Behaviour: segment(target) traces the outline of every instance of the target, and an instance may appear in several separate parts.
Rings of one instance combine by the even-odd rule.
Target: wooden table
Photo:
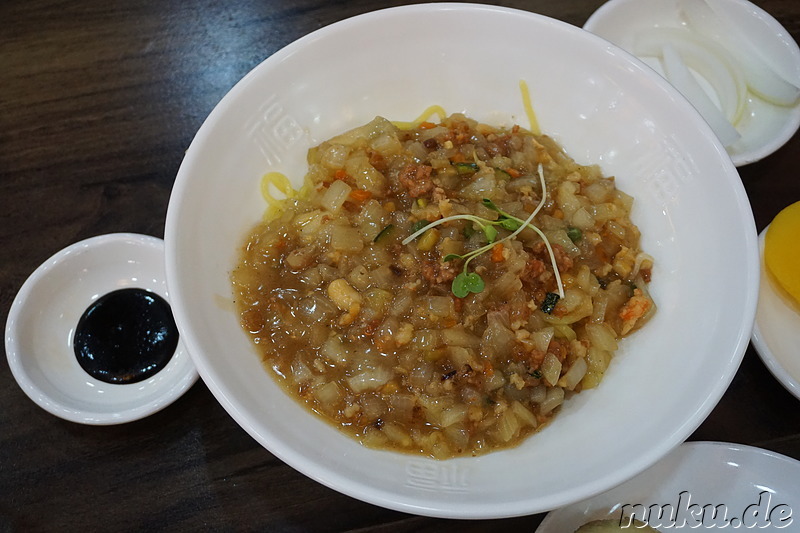
[[[28,275],[52,253],[83,238],[113,232],[136,232],[162,237],[170,190],[184,152],[204,118],[236,81],[270,54],[307,33],[344,18],[398,3],[380,0],[364,0],[343,5],[305,0],[284,3],[276,0],[248,1],[77,0],[70,2],[6,0],[0,4],[0,318],[4,324],[12,299]],[[0,364],[0,531],[174,530],[233,531],[258,530],[285,531],[371,530],[386,531],[479,531],[501,527],[533,532],[543,515],[484,522],[439,520],[402,514],[357,501],[320,485],[280,462],[238,427],[200,381],[176,403],[150,418],[120,426],[94,427],[66,422],[45,412],[23,395],[3,358]],[[771,376],[751,346],[724,399],[691,438],[755,445],[800,459],[800,404]],[[786,146],[763,161],[740,169],[760,231],[782,207],[800,199],[800,136],[795,136]],[[502,3],[582,25],[603,0],[515,0]],[[800,41],[800,3],[795,0],[759,0],[761,4]]]

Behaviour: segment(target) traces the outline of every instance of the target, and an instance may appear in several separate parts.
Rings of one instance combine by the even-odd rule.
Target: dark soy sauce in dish
[[[177,346],[179,335],[169,304],[156,293],[137,288],[127,288],[111,292],[99,298],[87,308],[78,322],[73,340],[74,352],[81,367],[91,376],[101,381],[116,384],[136,383],[154,375],[169,362]]]

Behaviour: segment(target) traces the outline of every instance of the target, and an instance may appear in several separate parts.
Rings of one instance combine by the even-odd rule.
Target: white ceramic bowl
[[[701,118],[673,88],[649,68],[606,41],[570,25],[528,12],[470,4],[432,4],[394,8],[353,18],[316,31],[273,55],[239,82],[211,113],[189,148],[175,184],[167,216],[167,275],[177,322],[202,378],[231,416],[260,443],[285,462],[314,479],[344,493],[378,505],[422,515],[475,518],[513,516],[552,509],[606,490],[650,466],[682,441],[703,421],[727,388],[747,346],[755,311],[759,271],[755,227],[747,198],[732,162]],[[365,448],[303,408],[284,393],[261,364],[257,352],[237,321],[229,278],[246,232],[261,219],[265,204],[258,190],[264,172],[282,171],[299,186],[306,170],[306,149],[380,114],[394,120],[413,120],[432,103],[491,123],[527,124],[519,89],[519,80],[527,80],[542,130],[553,135],[580,162],[597,163],[637,200],[632,215],[643,233],[643,247],[657,259],[651,288],[660,310],[647,328],[624,341],[601,386],[569,401],[550,426],[514,449],[471,458],[442,461]]]
[[[800,103],[790,107],[775,106],[749,94],[743,118],[736,127],[742,137],[729,147],[728,151],[735,165],[741,166],[761,160],[776,151],[789,141],[800,126]],[[655,27],[682,27],[685,23],[681,20],[677,0],[608,0],[585,22],[584,29],[605,38],[628,51],[632,51],[636,34]],[[787,79],[800,84],[800,49],[788,31],[767,12],[747,0],[713,0],[713,4],[720,7],[737,26],[746,29],[751,38],[771,59],[775,66]],[[643,57],[643,61],[660,73],[664,72],[658,59]],[[717,98],[710,92],[711,98]]]
[[[100,297],[115,290],[126,288],[141,288],[155,293],[169,301],[164,270],[164,242],[157,238],[140,234],[119,233],[93,237],[68,246],[48,259],[30,275],[17,294],[10,309],[5,331],[5,344],[9,365],[15,378],[25,393],[43,409],[66,420],[93,425],[107,425],[125,423],[145,417],[166,407],[188,390],[198,376],[181,340],[167,365],[151,377],[135,383],[115,384],[96,380],[82,369],[74,353],[73,338],[77,324],[85,310]]]

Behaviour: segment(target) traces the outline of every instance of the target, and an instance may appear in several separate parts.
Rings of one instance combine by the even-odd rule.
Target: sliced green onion
[[[453,164],[454,168],[456,169],[457,173],[461,175],[470,174],[479,171],[479,166],[475,163],[458,162]]]
[[[389,224],[383,228],[376,236],[373,240],[374,243],[376,243],[380,240],[386,236],[392,231],[394,227],[393,224]]]
[[[548,292],[546,296],[544,301],[540,307],[543,312],[547,314],[551,314],[559,300],[560,299],[559,294]]]
[[[579,228],[575,227],[569,227],[566,232],[571,241],[574,243],[578,242],[582,237],[582,232]]]

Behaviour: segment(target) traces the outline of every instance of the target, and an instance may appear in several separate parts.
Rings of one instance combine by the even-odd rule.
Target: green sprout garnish
[[[437,225],[456,220],[467,220],[477,225],[486,236],[488,244],[462,255],[456,254],[449,254],[443,258],[444,263],[459,259],[464,260],[462,272],[453,279],[451,290],[455,296],[461,298],[465,297],[470,293],[478,293],[485,289],[485,283],[478,273],[468,271],[468,264],[475,258],[490,250],[494,245],[514,238],[526,227],[533,229],[543,240],[550,256],[558,289],[557,297],[564,298],[564,290],[552,248],[547,238],[539,228],[532,224],[532,220],[544,205],[546,197],[546,186],[542,166],[538,165],[538,172],[542,189],[542,196],[539,203],[532,213],[524,220],[507,213],[501,209],[489,199],[483,199],[483,204],[499,214],[498,219],[493,221],[473,215],[465,214],[449,216],[430,223],[414,232],[402,241],[403,246],[410,243],[422,233]],[[499,241],[495,242],[498,233],[495,225],[512,232]]]
[[[459,298],[464,298],[470,293],[478,293],[484,290],[485,286],[485,283],[481,276],[474,272],[468,273],[464,270],[452,281],[451,289],[454,295]]]

